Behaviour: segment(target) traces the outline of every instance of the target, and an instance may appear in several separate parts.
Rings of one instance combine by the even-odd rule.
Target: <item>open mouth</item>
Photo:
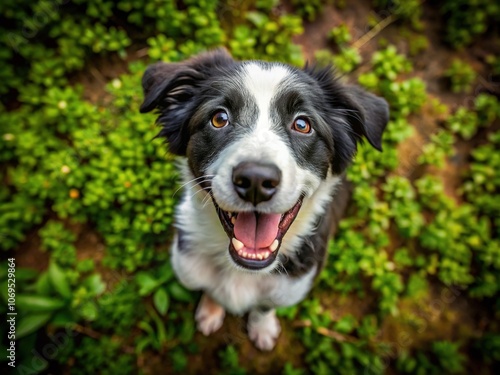
[[[222,210],[218,205],[212,195],[213,201],[220,220],[223,227],[230,240],[229,252],[233,260],[239,265],[245,268],[253,270],[263,269],[273,263],[277,256],[284,236],[297,216],[302,204],[302,196],[298,201],[291,209],[282,214],[275,213],[267,214],[256,211],[248,212],[230,212]]]

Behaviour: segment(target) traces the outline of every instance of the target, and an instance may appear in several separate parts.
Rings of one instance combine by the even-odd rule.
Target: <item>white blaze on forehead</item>
[[[290,71],[286,66],[276,65],[268,68],[255,63],[248,63],[244,69],[245,71],[244,86],[254,98],[259,111],[259,117],[256,125],[264,125],[264,122],[270,125],[270,103],[278,91],[279,86],[286,78],[290,76]]]

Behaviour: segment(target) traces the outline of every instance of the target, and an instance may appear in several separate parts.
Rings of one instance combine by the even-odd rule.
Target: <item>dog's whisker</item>
[[[210,202],[210,194],[208,194],[203,198],[202,203],[202,208],[205,208]],[[216,207],[217,210],[220,210],[218,209],[220,208]]]
[[[191,193],[190,198],[192,198],[196,196],[198,194],[202,192],[203,192],[207,195],[202,198],[204,199],[208,196],[209,198],[210,194],[209,196],[209,190],[206,190],[202,188],[197,190],[192,194]]]
[[[195,183],[195,187],[197,185],[203,184],[202,183],[211,181],[215,175],[203,175],[196,178],[194,178],[186,182],[178,187],[174,192],[172,196],[173,197],[184,187],[192,183]],[[202,181],[197,181],[197,180],[201,180]]]

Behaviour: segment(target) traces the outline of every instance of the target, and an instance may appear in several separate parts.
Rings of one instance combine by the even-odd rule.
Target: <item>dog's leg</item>
[[[257,348],[264,351],[269,351],[273,349],[276,343],[281,330],[280,324],[274,309],[267,310],[255,309],[250,312],[248,320],[248,330],[250,339],[252,340]]]
[[[197,327],[200,332],[207,336],[216,331],[222,326],[224,320],[225,314],[224,309],[205,293],[204,293],[198,305],[197,310],[195,316],[197,323]]]

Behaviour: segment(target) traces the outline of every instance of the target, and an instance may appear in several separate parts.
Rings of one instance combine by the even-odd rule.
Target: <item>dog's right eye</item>
[[[221,128],[229,124],[229,118],[228,114],[224,111],[218,111],[218,112],[214,114],[211,120],[212,125],[217,128]]]

